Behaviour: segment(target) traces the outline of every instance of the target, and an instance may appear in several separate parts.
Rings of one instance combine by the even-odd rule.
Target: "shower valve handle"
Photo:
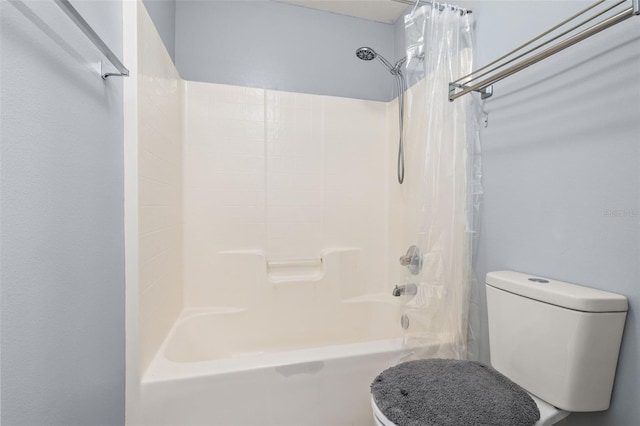
[[[422,267],[422,256],[420,250],[417,246],[414,245],[410,247],[405,255],[400,257],[399,261],[401,265],[408,268],[412,275],[416,275],[419,273]]]

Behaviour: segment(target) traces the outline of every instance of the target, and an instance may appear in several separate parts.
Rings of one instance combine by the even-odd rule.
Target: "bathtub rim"
[[[358,357],[370,354],[395,353],[401,354],[403,338],[399,337],[388,339],[371,340],[360,342],[296,349],[285,351],[243,355],[229,358],[189,362],[175,362],[168,359],[165,354],[168,347],[178,327],[186,321],[195,317],[208,315],[240,313],[247,310],[234,308],[196,308],[184,310],[175,322],[141,378],[141,385],[178,380],[190,379],[208,376],[237,373],[238,372],[323,361],[330,361],[340,359]]]

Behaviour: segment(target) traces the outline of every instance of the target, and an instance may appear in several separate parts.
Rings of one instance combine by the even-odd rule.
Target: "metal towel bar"
[[[505,69],[499,70],[520,58],[531,53],[562,36],[576,29],[596,17],[601,15],[616,6],[621,5],[624,1],[620,2],[595,16],[573,27],[556,37],[535,47],[516,57],[481,74],[478,73],[499,62],[564,25],[598,5],[604,3],[600,0],[591,6],[576,14],[537,37],[489,64],[449,84],[449,100],[452,101],[471,92],[480,92],[483,99],[489,97],[493,94],[493,84],[553,55],[608,28],[636,15],[640,15],[640,0],[632,0],[632,6],[605,19],[582,31],[556,44]],[[471,82],[491,73],[487,78],[473,84]]]
[[[102,53],[111,63],[116,68],[118,72],[107,72],[102,69],[101,74],[102,78],[105,79],[110,76],[129,76],[129,71],[100,37],[91,27],[87,22],[70,3],[69,0],[53,0]]]

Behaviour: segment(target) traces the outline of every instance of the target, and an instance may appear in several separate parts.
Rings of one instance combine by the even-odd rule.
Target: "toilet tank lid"
[[[569,283],[512,271],[497,271],[488,273],[486,278],[487,285],[518,295],[551,304],[570,309],[587,312],[626,312],[628,308],[627,298],[622,295]]]

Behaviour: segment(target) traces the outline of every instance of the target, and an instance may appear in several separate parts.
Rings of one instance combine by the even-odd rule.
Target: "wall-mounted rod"
[[[514,57],[500,65],[498,65],[480,74],[473,74],[466,77],[473,77],[463,82],[467,86],[473,81],[477,80],[485,75],[489,75],[495,71],[520,59],[563,37],[590,22],[604,15],[627,1],[628,0],[622,0],[617,3],[610,5],[608,8],[601,11],[597,14],[592,16],[546,41]],[[522,45],[519,49],[521,49],[527,45]],[[516,52],[517,50],[509,54],[509,55]],[[594,5],[600,4],[598,2]],[[563,23],[569,22],[567,20]],[[487,68],[485,66],[481,69]],[[475,72],[481,71],[479,69]]]
[[[582,10],[576,14],[570,17],[534,38],[530,40],[511,51],[488,64],[476,70],[471,73],[461,77],[452,83],[460,83],[461,81],[473,76],[476,80],[478,77],[477,73],[486,69],[498,63],[531,44],[549,34],[573,20],[599,5],[605,2],[605,0],[599,0],[599,1]],[[468,80],[463,84],[467,84],[472,80]],[[491,70],[492,72],[495,68]]]
[[[553,55],[588,38],[639,13],[633,6],[623,11],[590,27],[575,35],[531,57],[471,86],[467,86],[459,92],[455,93],[455,86],[450,82],[449,100],[452,101],[460,97],[473,91],[482,91],[497,82]]]
[[[419,5],[432,5],[437,4],[441,6],[443,8],[445,7],[445,3],[439,3],[426,0],[418,0],[416,3],[416,0],[391,0],[398,3],[402,3],[408,5],[414,6]],[[448,5],[462,12],[467,13],[472,13],[472,10],[467,9],[460,7],[452,5]]]
[[[105,79],[110,76],[129,76],[129,71],[122,63],[113,52],[74,7],[70,4],[69,0],[53,0],[101,52],[113,65],[117,69],[118,73],[112,72],[101,72],[102,79]]]

